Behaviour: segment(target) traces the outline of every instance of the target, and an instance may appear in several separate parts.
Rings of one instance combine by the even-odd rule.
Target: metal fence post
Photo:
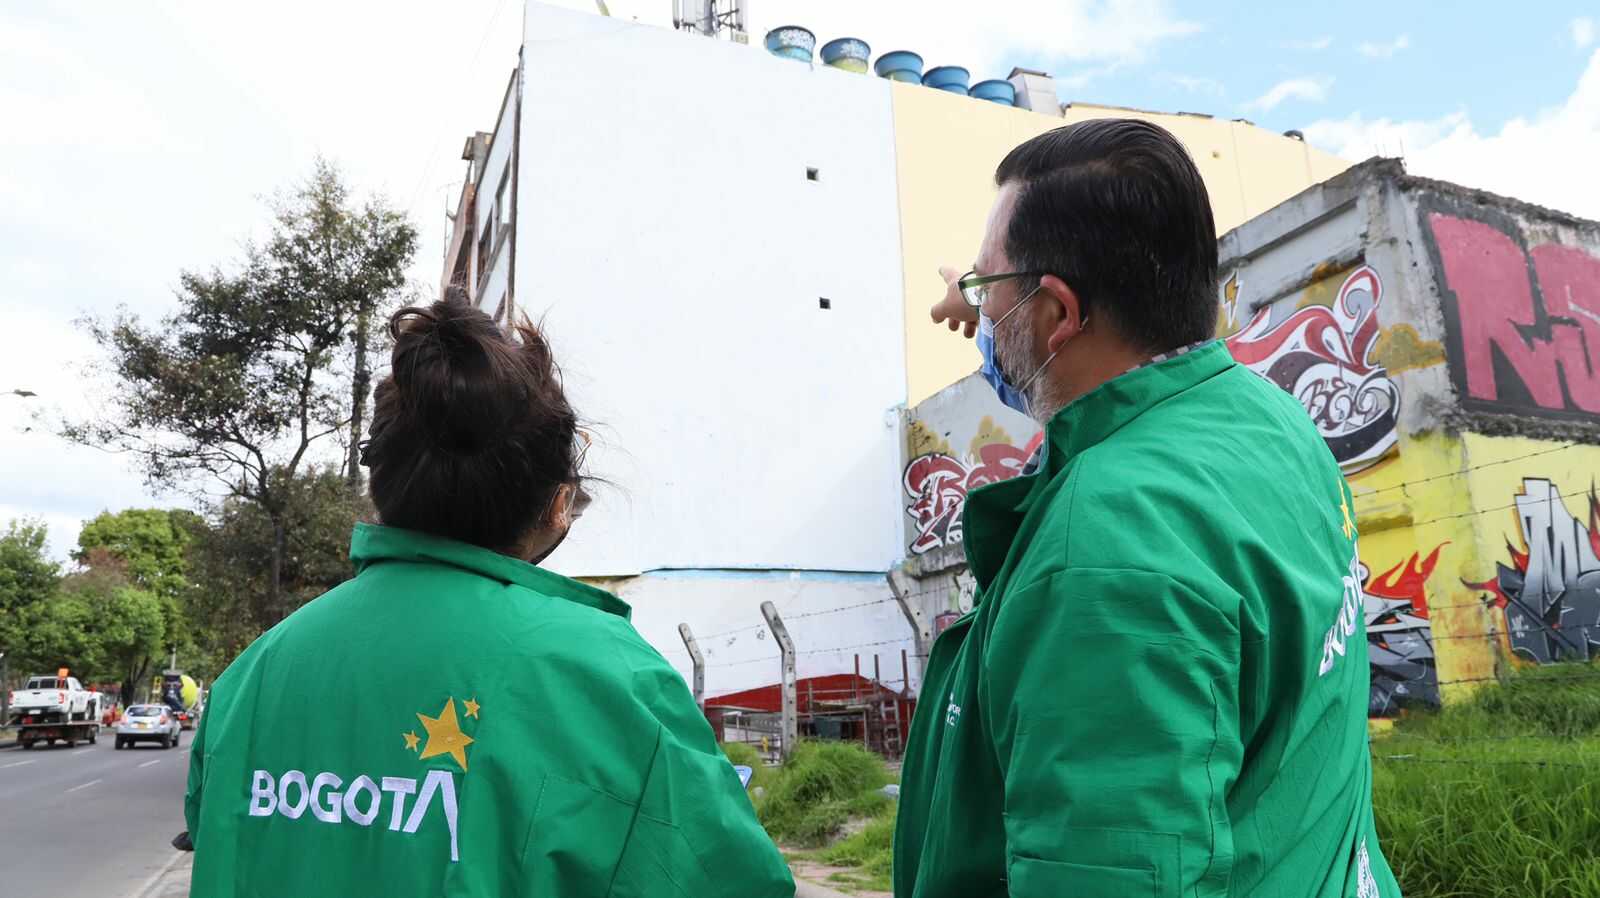
[[[698,705],[704,706],[705,662],[691,629],[687,623],[679,623],[678,630],[692,661],[693,669],[692,689],[694,699]]]
[[[786,762],[791,755],[798,737],[798,727],[796,703],[796,653],[794,644],[772,601],[764,601],[761,606],[762,613],[782,653],[782,729],[780,750],[782,760]]]
[[[933,633],[926,616],[920,608],[914,607],[912,601],[914,581],[903,569],[896,568],[887,572],[887,579],[895,599],[912,630],[912,636],[919,665],[919,674],[925,674],[929,650],[933,637]],[[907,682],[906,691],[911,691]]]

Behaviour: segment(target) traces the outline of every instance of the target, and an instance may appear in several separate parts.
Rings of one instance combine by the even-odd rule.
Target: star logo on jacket
[[[420,713],[415,714],[427,734],[417,759],[423,760],[442,755],[449,755],[465,773],[468,768],[466,750],[475,740],[460,729],[454,698],[450,697],[436,718]],[[474,700],[468,700],[465,704],[468,718],[478,719],[480,705]],[[413,731],[404,734],[407,750],[417,751],[418,738]]]

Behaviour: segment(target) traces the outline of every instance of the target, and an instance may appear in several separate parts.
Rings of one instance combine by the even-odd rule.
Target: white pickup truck
[[[29,679],[22,690],[10,693],[11,725],[18,727],[18,741],[24,749],[30,749],[35,741],[53,743],[59,739],[71,747],[80,739],[94,743],[99,731],[100,693],[84,689],[77,679],[70,676],[36,676]]]

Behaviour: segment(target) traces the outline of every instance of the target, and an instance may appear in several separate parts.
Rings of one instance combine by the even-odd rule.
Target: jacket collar
[[[1202,347],[1137,369],[1108,381],[1061,409],[1046,426],[1043,456],[1036,472],[979,488],[970,495],[964,510],[963,531],[968,562],[982,595],[1018,554],[1011,551],[1026,517],[1060,472],[1079,454],[1107,440],[1122,427],[1159,404],[1227,370],[1236,364],[1220,339]]]
[[[358,523],[352,535],[351,558],[359,574],[374,564],[390,560],[449,565],[504,583],[519,585],[545,596],[564,599],[627,619],[632,615],[630,606],[608,592],[551,572],[530,563],[477,546],[400,528]]]

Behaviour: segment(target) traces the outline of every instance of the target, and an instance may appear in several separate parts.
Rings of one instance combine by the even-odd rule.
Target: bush
[[[1490,686],[1440,712],[1402,719],[1392,733],[1374,740],[1374,802],[1382,847],[1408,898],[1567,898],[1600,898],[1600,669],[1583,665],[1554,665],[1517,675],[1504,684]]]
[[[781,768],[763,799],[757,803],[758,817],[771,836],[805,847],[819,847],[836,834],[849,817],[877,815],[892,801],[876,791],[889,782],[890,778],[882,758],[854,743],[828,742],[806,742],[797,746],[788,763]]]

